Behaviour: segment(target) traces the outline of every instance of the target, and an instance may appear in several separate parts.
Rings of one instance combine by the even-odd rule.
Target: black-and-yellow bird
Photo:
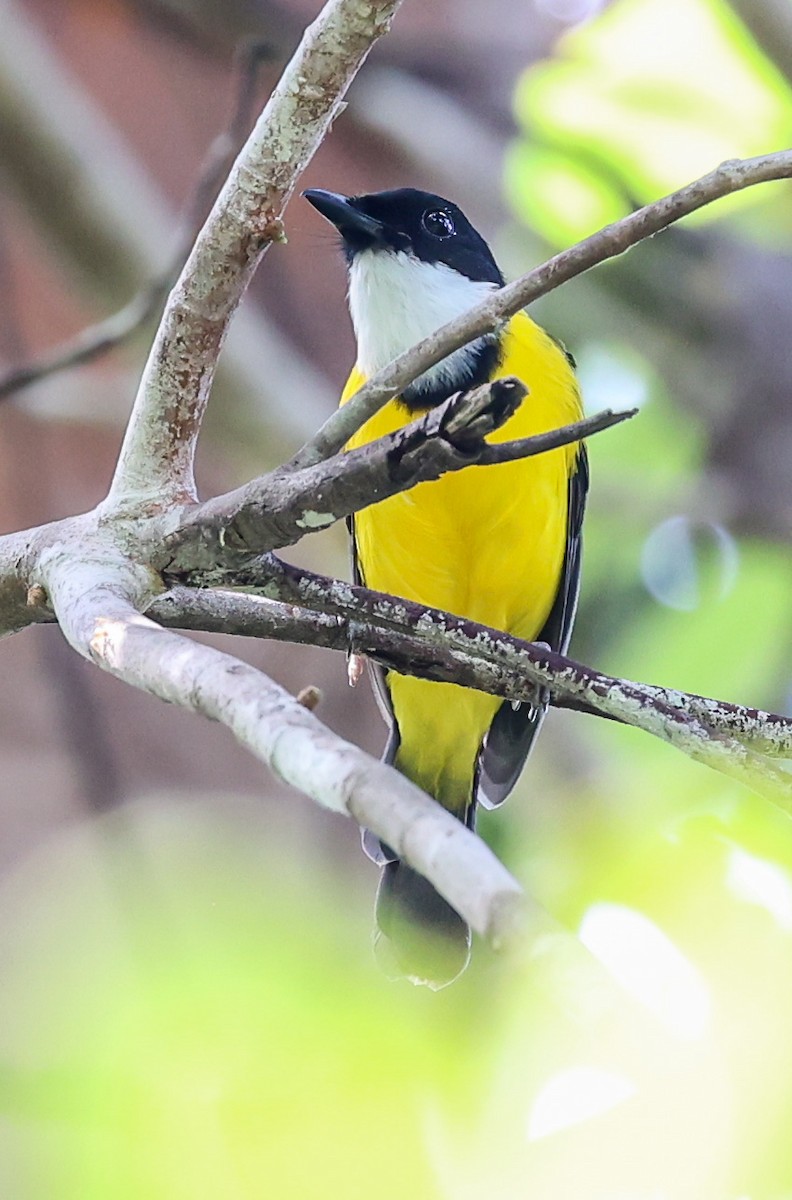
[[[512,463],[474,467],[419,485],[357,513],[352,526],[355,576],[369,587],[448,611],[563,651],[570,639],[579,586],[582,523],[588,479],[585,449],[579,443]],[[408,188],[352,197],[316,189],[303,194],[340,233],[349,269],[349,303],[357,341],[357,361],[342,395],[342,405],[369,377],[401,353],[505,284],[489,247],[456,205],[437,195]],[[392,726],[385,759],[472,828],[477,800],[492,808],[506,798],[517,780],[543,718],[546,704],[513,706],[485,693],[390,672],[379,674],[379,690]],[[581,403],[571,360],[562,347],[522,311],[498,330],[452,353],[380,410],[350,441],[353,448],[395,430],[453,394],[502,376],[518,376],[530,390],[527,399],[491,440],[504,441],[553,429],[581,418]],[[398,970],[435,988],[451,981],[468,963],[471,932],[463,920],[422,877],[377,843],[372,856],[385,865],[377,899],[377,922]]]

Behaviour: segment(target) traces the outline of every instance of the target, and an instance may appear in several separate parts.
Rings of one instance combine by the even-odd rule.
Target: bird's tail
[[[377,894],[375,945],[378,959],[389,976],[403,976],[437,990],[454,981],[467,966],[470,955],[471,933],[466,922],[424,877],[396,858],[384,866]]]
[[[415,871],[369,830],[363,831],[363,848],[370,859],[383,868],[378,889],[375,911],[376,925],[374,939],[376,956],[385,973],[392,978],[404,977],[437,990],[453,982],[466,968],[470,958],[471,932],[466,922],[423,876]],[[458,754],[454,774],[433,773],[431,778],[412,758],[406,756],[395,719],[383,759],[430,794],[445,808],[473,830],[475,825],[478,778],[477,748],[469,763],[460,763]],[[423,684],[433,688],[439,685]]]

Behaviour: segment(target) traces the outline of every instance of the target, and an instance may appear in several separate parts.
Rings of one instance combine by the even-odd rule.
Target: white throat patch
[[[497,284],[471,280],[442,263],[427,263],[404,251],[365,250],[355,256],[350,267],[349,304],[357,341],[357,363],[364,374],[369,377],[410,347],[481,301],[497,288]],[[454,379],[465,374],[481,344],[480,340],[458,350],[419,377],[414,387],[452,384]]]

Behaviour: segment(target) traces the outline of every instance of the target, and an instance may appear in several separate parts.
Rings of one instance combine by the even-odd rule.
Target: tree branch
[[[327,458],[340,450],[366,421],[419,375],[468,342],[497,329],[499,324],[534,300],[594,266],[616,256],[714,200],[759,183],[792,178],[792,149],[751,159],[727,161],[703,177],[604,228],[497,291],[479,305],[449,323],[401,355],[371,378],[344,406],[334,413],[292,459],[290,466],[303,468]]]
[[[455,396],[402,428],[364,446],[302,470],[279,469],[232,492],[213,499],[191,510],[179,528],[167,540],[161,567],[172,578],[197,570],[209,573],[215,564],[239,563],[240,559],[292,544],[309,532],[328,526],[376,502],[447,473],[479,465],[511,462],[567,445],[630,418],[636,410],[606,411],[576,423],[527,438],[491,444],[484,439],[507,422],[527,394],[521,381],[507,377]]]
[[[150,612],[165,625],[310,643],[368,656],[381,665],[408,674],[471,687],[514,701],[532,702],[537,687],[548,688],[554,706],[580,708],[644,730],[682,750],[686,755],[746,784],[792,814],[792,777],[762,756],[792,757],[792,721],[778,715],[610,676],[587,667],[550,650],[441,611],[315,575],[270,557],[261,564],[262,589],[281,597],[280,602],[235,593],[175,589],[157,599]]]
[[[331,811],[346,815],[372,830],[429,880],[481,935],[498,948],[512,947],[531,932],[554,931],[559,927],[523,891],[487,846],[447,811],[402,776],[328,730],[307,708],[258,670],[226,654],[167,631],[137,611],[146,600],[150,580],[138,566],[121,560],[85,563],[58,554],[42,570],[42,581],[58,614],[63,632],[76,652],[130,685],[228,726],[238,741],[283,779]]]
[[[330,0],[307,31],[231,171],[211,213],[197,239],[165,309],[140,385],[105,510],[148,507],[151,512],[195,499],[193,468],[196,441],[227,327],[261,257],[272,242],[284,240],[281,216],[296,180],[325,135],[340,106],[343,95],[376,40],[386,32],[401,0]]]

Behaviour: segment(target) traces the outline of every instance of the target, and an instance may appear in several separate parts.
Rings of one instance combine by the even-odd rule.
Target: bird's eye
[[[434,237],[443,239],[453,236],[456,231],[454,222],[449,213],[441,209],[434,209],[423,213],[422,224],[425,230]]]

